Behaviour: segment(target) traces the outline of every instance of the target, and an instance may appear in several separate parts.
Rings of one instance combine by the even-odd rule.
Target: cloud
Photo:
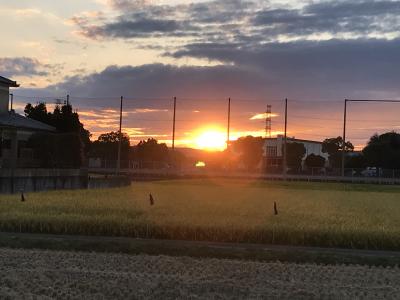
[[[107,0],[107,2],[106,3],[114,9],[123,11],[126,10],[130,10],[135,9],[142,8],[150,3],[150,1],[148,0]]]
[[[18,76],[25,76],[29,77],[38,76],[47,76],[54,72],[60,71],[61,65],[56,65],[44,64],[40,62],[36,59],[27,57],[15,57],[13,58],[0,58],[0,74],[7,77]]]
[[[354,1],[327,1],[311,2],[300,8],[285,7],[274,5],[273,2],[231,0],[225,1],[212,1],[196,3],[173,5],[156,5],[146,1],[112,0],[109,4],[117,11],[117,15],[97,17],[84,16],[74,17],[75,23],[80,29],[80,34],[93,39],[125,39],[161,37],[178,37],[195,39],[199,42],[219,41],[220,43],[229,42],[240,42],[245,43],[249,41],[258,43],[278,41],[283,42],[289,39],[312,40],[367,38],[381,36],[391,39],[399,37],[400,21],[400,2],[387,0],[381,1],[362,0]]]
[[[369,1],[329,1],[313,3],[307,5],[301,9],[285,9],[263,10],[259,11],[253,20],[252,24],[260,28],[261,33],[271,36],[285,35],[290,36],[305,36],[321,34],[325,34],[328,38],[350,33],[354,36],[360,36],[367,37],[372,34],[392,32],[397,32],[400,27],[400,20],[399,16],[400,8],[400,2],[390,1]]]
[[[269,114],[270,117],[277,117],[278,115],[279,114],[268,113],[270,114],[266,113],[258,113],[260,114],[256,114],[251,117],[250,120],[265,120]]]
[[[166,37],[196,37],[201,38],[205,35],[209,36],[214,34],[214,39],[232,25],[227,26],[221,23],[229,23],[234,19],[238,20],[247,17],[248,7],[253,7],[255,3],[248,1],[233,0],[223,1],[214,1],[203,3],[196,3],[173,5],[157,5],[151,4],[147,1],[117,1],[115,0],[108,3],[119,13],[117,16],[112,15],[108,18],[104,18],[92,17],[80,14],[71,18],[71,22],[75,24],[79,29],[80,34],[91,39],[109,39],[120,38],[127,39],[159,36]]]
[[[400,59],[398,50],[400,46],[400,40],[358,39],[360,40],[335,40],[316,42],[310,41],[283,43],[270,43],[260,46],[251,46],[243,47],[237,44],[225,44],[221,45],[210,43],[191,44],[172,54],[175,58],[188,57],[204,58],[221,61],[258,73],[266,85],[271,85],[275,89],[285,90],[288,94],[306,97],[324,97],[328,94],[335,94],[341,98],[346,95],[363,92],[366,94],[372,90],[399,92],[399,88],[395,85],[400,76]]]

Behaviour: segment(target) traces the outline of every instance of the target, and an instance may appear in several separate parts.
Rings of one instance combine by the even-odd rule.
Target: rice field
[[[397,299],[400,292],[400,269],[396,267],[388,268],[353,265],[349,266],[343,265],[291,264],[275,262],[256,262],[239,260],[199,259],[184,257],[151,256],[143,255],[136,256],[115,254],[4,249],[0,249],[0,299],[185,299]]]
[[[60,191],[25,194],[26,201],[21,203],[19,195],[0,195],[0,231],[45,233],[120,236],[151,238],[276,244],[395,250],[400,250],[400,188],[392,186],[352,185],[317,183],[290,183],[276,182],[208,179],[204,180],[161,181],[155,182],[136,182],[126,188],[102,190]],[[150,192],[154,199],[154,205],[150,205],[149,196]],[[274,214],[274,202],[277,203],[278,216]]]

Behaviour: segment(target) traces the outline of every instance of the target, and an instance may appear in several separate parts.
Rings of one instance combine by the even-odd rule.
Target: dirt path
[[[17,250],[0,248],[0,298],[19,298],[30,299],[38,296],[46,298],[99,299],[141,299],[145,298],[160,299],[192,298],[197,299],[254,299],[258,298],[305,299],[323,298],[334,299],[394,299],[400,295],[400,268],[392,268],[357,266],[327,266],[307,264],[293,264],[250,262],[235,260],[200,259],[181,257],[111,254],[45,251],[41,250]]]

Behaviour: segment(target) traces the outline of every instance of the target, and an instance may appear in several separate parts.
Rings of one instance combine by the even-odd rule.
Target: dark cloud
[[[314,3],[309,5],[305,7],[305,12],[309,14],[315,14],[326,17],[334,17],[339,18],[360,16],[364,16],[368,17],[375,16],[396,15],[400,13],[400,2],[396,1],[376,0],[355,0],[351,1],[327,1]]]
[[[256,70],[277,86],[286,86],[287,94],[296,94],[300,91],[307,91],[301,96],[306,97],[315,97],[315,91],[322,90],[335,92],[343,96],[351,94],[355,91],[363,91],[367,92],[372,90],[399,91],[397,83],[400,79],[400,40],[369,40],[362,39],[349,41],[335,40],[320,42],[271,43],[262,46],[246,47],[240,44],[192,44],[173,54],[174,57],[183,57],[187,56],[221,61],[227,63],[231,63],[242,68]],[[292,89],[287,89],[288,85],[292,86]]]
[[[67,78],[62,83],[46,88],[47,93],[63,91],[67,93],[88,97],[100,97],[109,98],[113,96],[125,95],[126,97],[149,98],[147,97],[172,98],[173,96],[184,97],[205,97],[210,98],[219,97],[226,98],[229,93],[234,93],[239,96],[250,95],[255,96],[258,94],[250,91],[260,91],[259,87],[262,86],[262,82],[257,73],[248,70],[233,66],[198,67],[194,66],[176,67],[177,66],[158,64],[152,64],[135,67],[129,66],[122,67],[110,66],[99,73],[95,73],[85,76],[75,76]]]
[[[320,33],[328,33],[332,34],[347,33],[367,35],[374,32],[383,33],[397,31],[400,29],[400,20],[398,17],[400,10],[400,2],[388,1],[329,1],[314,3],[307,5],[301,9],[288,9],[260,10],[253,20],[252,24],[263,29],[264,34],[275,36],[280,34],[284,34],[292,36],[301,35],[306,35]]]
[[[248,40],[261,42],[266,41],[275,41],[283,36],[296,37],[303,39],[313,39],[312,35],[324,34],[328,33],[334,36],[341,34],[353,34],[367,38],[371,33],[376,35],[400,31],[400,1],[334,1],[312,2],[300,9],[286,8],[277,8],[268,2],[231,0],[227,1],[214,1],[181,5],[151,5],[144,1],[134,1],[114,0],[111,5],[119,11],[120,15],[114,18],[94,17],[73,17],[74,22],[81,28],[81,33],[90,38],[117,38],[154,37],[154,34],[162,33],[164,37],[174,37],[179,36],[196,38],[201,41],[217,40],[221,42],[243,41]]]
[[[164,37],[196,37],[201,38],[205,36],[218,36],[225,35],[227,30],[236,30],[237,25],[232,25],[247,17],[250,12],[254,10],[254,3],[250,1],[230,0],[224,2],[218,1],[214,1],[203,3],[182,4],[173,6],[169,5],[151,5],[144,1],[115,1],[111,1],[112,7],[116,8],[121,14],[117,17],[105,20],[102,15],[98,16],[89,16],[85,15],[75,16],[71,19],[80,29],[81,34],[87,37],[95,39],[102,38],[119,38],[154,37],[155,34],[163,34]],[[231,23],[230,28],[226,25]]]
[[[144,35],[149,34],[162,33],[177,34],[183,29],[183,25],[173,20],[165,20],[149,19],[135,20],[123,19],[116,22],[107,24],[103,28],[97,27],[93,28],[95,29],[91,34],[88,30],[88,35],[92,34],[96,35],[120,38],[128,38],[144,36]],[[189,29],[186,26],[185,30]]]
[[[26,76],[30,77],[35,76],[48,76],[51,72],[55,70],[54,66],[47,64],[42,64],[36,59],[25,57],[15,57],[13,58],[0,58],[0,74],[7,77],[18,76]],[[61,67],[60,65],[56,68]]]

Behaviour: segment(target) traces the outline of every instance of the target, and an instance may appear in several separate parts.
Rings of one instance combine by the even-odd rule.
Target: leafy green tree
[[[90,155],[92,157],[101,158],[102,160],[115,161],[117,160],[119,144],[120,137],[119,132],[112,132],[101,134],[96,141],[92,142],[91,146]],[[122,133],[121,138],[121,161],[128,161],[129,159],[130,145],[130,141],[129,137],[126,133]]]
[[[26,117],[39,121],[54,127],[57,129],[58,133],[75,134],[78,138],[79,142],[78,144],[74,143],[68,147],[69,151],[76,152],[74,156],[81,155],[79,160],[82,165],[90,148],[90,132],[84,128],[84,125],[80,122],[78,113],[73,111],[72,106],[68,104],[61,106],[57,105],[52,113],[47,111],[46,103],[39,103],[35,106],[29,103],[25,107],[24,111]]]
[[[366,147],[362,151],[365,158],[365,162],[367,166],[372,167],[376,167],[390,169],[396,169],[400,168],[400,134],[393,131],[392,132],[388,132],[381,135],[376,134],[371,137]]]
[[[156,139],[150,138],[147,140],[140,141],[137,145],[133,147],[132,155],[132,159],[139,162],[143,162],[147,163],[154,162],[168,162],[170,159],[167,145],[164,143],[159,143]],[[162,165],[157,165],[160,166]]]
[[[290,142],[288,143],[287,144],[287,156],[286,154],[287,164],[288,168],[293,172],[295,172],[300,171],[303,158],[306,153],[306,148],[305,150],[304,144],[295,142]]]
[[[240,153],[240,158],[248,170],[254,170],[260,162],[262,158],[263,149],[262,149],[264,141],[261,137],[245,136],[247,137],[242,137],[235,141],[231,144],[233,148],[236,152]]]
[[[330,166],[334,168],[341,168],[342,152],[343,142],[343,138],[339,136],[340,137],[325,139],[322,144],[322,152],[324,153],[328,153]],[[345,152],[351,152],[355,149],[351,142],[346,142],[344,146],[345,150]]]
[[[46,104],[42,102],[41,102],[34,106],[32,104],[28,103],[25,107],[24,112],[26,117],[42,122],[49,125],[53,126],[52,122],[52,118],[51,114],[47,110]]]
[[[308,155],[305,160],[305,165],[309,168],[323,168],[325,165],[326,159],[323,157],[319,155],[316,155],[312,153],[313,154]]]

